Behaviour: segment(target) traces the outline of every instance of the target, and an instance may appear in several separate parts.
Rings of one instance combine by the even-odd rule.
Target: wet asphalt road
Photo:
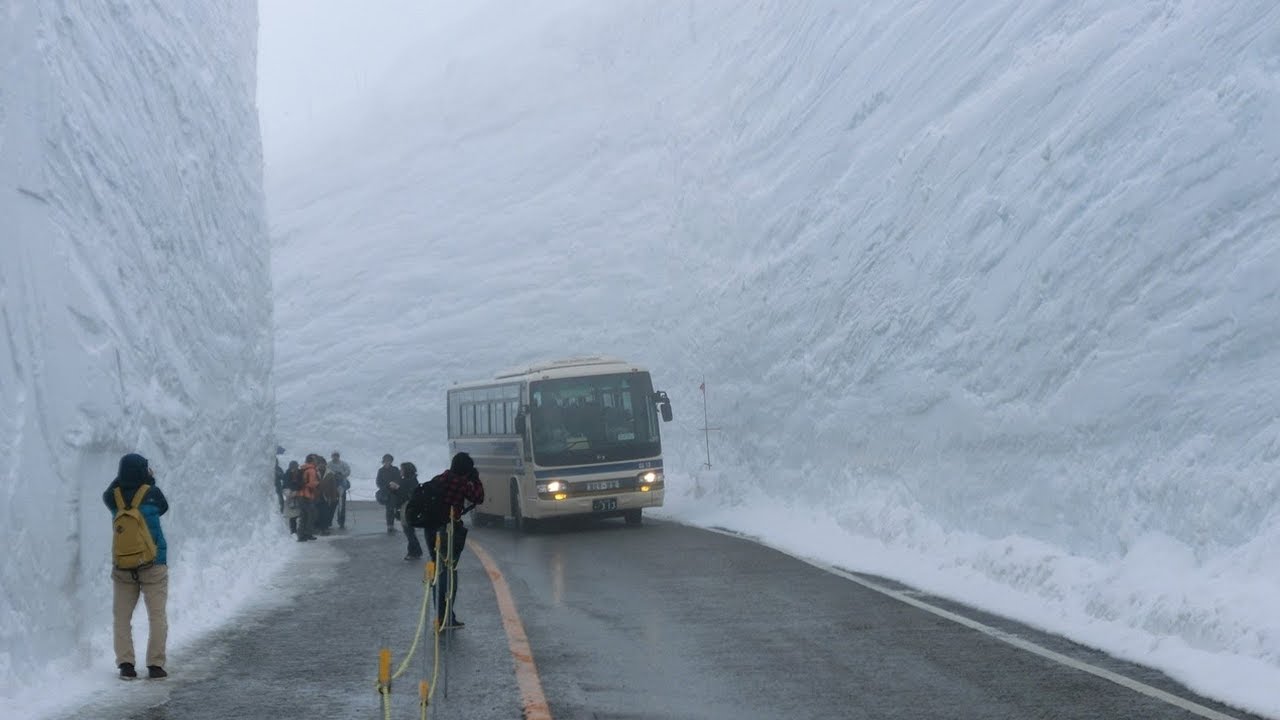
[[[613,520],[567,524],[525,537],[508,528],[472,529],[470,540],[490,553],[511,588],[553,718],[585,718],[972,718],[1020,720],[1031,718],[1197,718],[1195,714],[1032,654],[746,540],[647,519],[638,529]],[[422,564],[403,562],[404,538],[385,534],[379,506],[354,507],[347,532],[300,546],[297,558],[268,591],[273,600],[249,611],[237,624],[170,656],[170,680],[128,683],[67,717],[138,720],[383,718],[375,683],[378,648],[388,644],[398,667],[412,639],[422,600]],[[446,635],[445,663],[429,718],[521,718],[522,702],[493,587],[473,552],[466,552],[460,570],[458,612],[468,627]],[[926,596],[926,600],[1077,659],[1109,669],[1239,719],[1254,717],[1195,696],[1157,673],[990,616]],[[392,689],[392,718],[419,718],[418,680],[433,670],[430,634],[421,651]]]

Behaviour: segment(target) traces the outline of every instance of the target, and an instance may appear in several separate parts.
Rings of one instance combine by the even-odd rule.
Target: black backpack
[[[447,524],[449,509],[443,498],[444,482],[444,475],[437,475],[427,482],[421,483],[414,489],[405,510],[406,521],[413,527],[426,529],[431,533]]]

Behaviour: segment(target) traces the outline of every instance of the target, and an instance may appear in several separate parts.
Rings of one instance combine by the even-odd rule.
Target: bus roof
[[[464,386],[491,384],[495,381],[532,380],[644,371],[644,368],[630,364],[620,358],[609,356],[580,356],[568,358],[537,362],[529,365],[505,370],[496,374],[493,380],[478,382],[457,383],[458,387]]]

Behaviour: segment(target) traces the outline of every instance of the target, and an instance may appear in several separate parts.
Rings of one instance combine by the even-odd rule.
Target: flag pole
[[[699,388],[702,394],[704,413],[704,436],[706,451],[706,461],[705,466],[708,470],[712,467],[711,460],[709,442],[709,434],[711,429],[709,426],[705,375]]]

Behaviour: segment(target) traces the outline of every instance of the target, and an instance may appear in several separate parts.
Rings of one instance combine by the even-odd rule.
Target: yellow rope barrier
[[[433,625],[435,633],[434,664],[433,672],[427,697],[424,701],[424,712],[438,686],[438,678],[441,664],[440,659],[440,638],[444,625],[452,616],[452,602],[456,580],[456,569],[453,560],[453,511],[451,511],[447,534],[448,541],[447,545],[448,555],[442,557],[439,533],[435,538],[436,557],[441,560],[437,567],[437,572],[441,571],[441,565],[448,568],[449,576],[448,594],[445,599],[443,616],[436,619]],[[443,591],[437,582],[435,586],[437,592]]]
[[[451,510],[447,534],[447,555],[442,554],[441,539],[438,532],[434,539],[436,561],[429,561],[425,567],[424,596],[416,631],[409,650],[394,674],[390,673],[391,653],[387,647],[380,650],[377,689],[382,698],[384,720],[391,719],[390,696],[392,681],[399,678],[409,666],[419,644],[432,594],[432,588],[441,593],[439,574],[443,571],[449,573],[448,595],[444,598],[444,614],[433,622],[434,638],[434,665],[431,680],[422,679],[419,684],[419,703],[421,720],[427,720],[429,705],[437,688],[441,664],[440,639],[444,626],[452,616],[452,604],[456,579],[456,568],[453,560],[454,538],[454,511]]]
[[[392,677],[393,680],[399,678],[406,670],[415,652],[420,639],[427,615],[427,611],[431,595],[430,590],[433,579],[432,574],[431,563],[428,563],[424,580],[424,596],[417,628],[410,648],[404,659]]]
[[[379,655],[379,668],[378,679],[376,687],[381,696],[385,720],[390,720],[391,716],[390,703],[390,697],[392,681],[399,678],[407,669],[416,651],[424,627],[431,596],[431,588],[435,580],[436,567],[434,562],[428,562],[425,568],[423,584],[424,588],[424,595],[416,631],[409,650],[394,674],[390,672],[391,661],[391,651],[387,648],[383,648]]]
[[[421,699],[422,715],[422,720],[426,720],[427,709],[436,689],[440,663],[440,633],[438,621],[433,621],[433,671],[430,681],[423,680],[421,684],[427,686],[426,695]],[[440,559],[440,545],[438,534],[433,540],[435,547],[435,558]],[[439,562],[432,562],[433,570],[436,574],[437,580],[440,566]],[[439,582],[433,582],[436,592],[440,592]]]

